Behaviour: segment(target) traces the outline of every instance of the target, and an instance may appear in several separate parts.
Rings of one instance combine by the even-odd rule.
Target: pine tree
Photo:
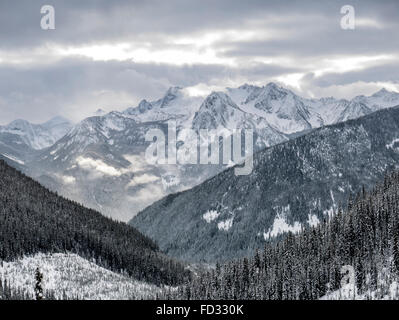
[[[35,294],[36,300],[43,300],[43,288],[42,286],[43,274],[41,273],[39,268],[37,268],[35,274],[35,278],[36,282],[35,287]]]

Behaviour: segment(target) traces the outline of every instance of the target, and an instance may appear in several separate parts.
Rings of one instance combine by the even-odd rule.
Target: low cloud
[[[90,174],[93,178],[97,178],[105,175],[108,176],[118,176],[122,175],[122,172],[115,168],[109,165],[108,165],[101,160],[95,160],[91,158],[80,156],[76,159],[76,161],[77,165],[81,168],[89,172]]]
[[[147,174],[143,174],[141,175],[135,176],[127,186],[128,187],[132,186],[133,187],[143,185],[157,181],[161,180],[160,179],[160,178],[154,175]]]

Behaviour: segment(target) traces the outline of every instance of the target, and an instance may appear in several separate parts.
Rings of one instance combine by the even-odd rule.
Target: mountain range
[[[144,154],[149,144],[145,139],[145,133],[151,128],[160,128],[166,133],[166,123],[172,120],[177,123],[178,137],[184,127],[197,131],[201,129],[213,129],[220,132],[226,129],[254,129],[254,146],[256,151],[275,145],[319,127],[360,117],[378,110],[399,104],[399,94],[383,89],[370,96],[358,96],[351,100],[330,98],[308,99],[299,96],[293,92],[274,83],[270,83],[262,87],[245,84],[237,88],[228,88],[222,92],[213,92],[205,97],[192,97],[185,88],[172,87],[159,99],[152,101],[142,100],[137,106],[129,108],[124,111],[105,113],[100,109],[95,116],[87,118],[73,126],[69,122],[59,119],[55,119],[43,125],[32,125],[25,121],[19,121],[0,128],[0,157],[53,190],[74,200],[78,201],[107,215],[121,220],[127,221],[140,210],[169,194],[191,188],[226,169],[227,165],[153,165],[146,162]],[[197,141],[185,141],[186,146],[193,147]]]
[[[70,121],[62,117],[55,117],[50,120],[42,124],[33,124],[25,120],[21,120],[21,119],[13,121],[5,126],[0,126],[0,133],[2,136],[2,141],[6,139],[3,138],[7,135],[16,139],[16,141],[9,142],[10,145],[16,144],[19,145],[23,144],[34,150],[38,150],[46,148],[52,145],[66,134],[73,126]]]
[[[387,173],[397,169],[399,157],[399,94],[384,89],[370,96],[358,96],[351,100],[329,98],[306,99],[273,83],[261,87],[246,85],[212,93],[206,97],[191,97],[184,88],[172,87],[157,101],[140,101],[138,106],[108,113],[98,110],[95,115],[74,125],[59,116],[39,126],[20,119],[0,128],[0,298],[30,299],[34,296],[32,275],[37,264],[44,271],[48,297],[61,299],[88,298],[237,298],[237,292],[242,292],[240,298],[297,299],[341,296],[337,275],[343,263],[354,264],[362,278],[358,282],[359,297],[397,296],[385,293],[396,283],[392,275],[398,267],[398,242],[392,232],[398,226],[392,204],[397,204],[397,175],[392,175],[370,193],[365,192]],[[252,129],[254,133],[254,166],[251,175],[237,177],[234,165],[153,165],[145,161],[144,154],[149,144],[145,137],[147,130],[158,128],[167,133],[167,122],[176,121],[180,148],[184,129],[201,130]],[[242,258],[236,261],[203,273],[202,265]],[[388,268],[393,270],[383,284],[384,292],[375,289]],[[195,147],[196,139],[185,139],[184,147]],[[95,210],[119,220],[130,220],[129,225],[105,217]],[[169,288],[184,283],[188,284],[175,291]],[[348,217],[342,214],[340,207],[347,207]],[[261,259],[257,250],[263,247],[264,253]],[[350,196],[360,191],[355,200]]]

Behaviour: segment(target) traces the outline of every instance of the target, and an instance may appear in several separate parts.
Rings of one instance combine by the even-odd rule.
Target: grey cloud
[[[266,22],[271,19],[276,26],[296,28],[301,27],[295,20],[295,15],[311,21],[316,16],[339,21],[340,17],[339,8],[348,1],[330,1],[326,2],[316,1],[275,1],[253,0],[246,1],[232,0],[221,0],[217,1],[205,0],[200,1],[172,0],[165,1],[161,0],[130,1],[126,0],[113,1],[99,0],[88,0],[84,1],[72,0],[67,1],[53,0],[45,3],[54,6],[56,10],[56,30],[50,31],[44,31],[40,29],[40,8],[45,2],[35,0],[23,0],[17,1],[3,0],[0,5],[0,48],[7,49],[14,47],[29,47],[51,42],[68,44],[89,43],[100,41],[115,41],[119,39],[127,40],[140,38],[147,39],[164,34],[185,34],[196,31],[232,28],[240,28],[254,20],[262,20]],[[360,15],[375,17],[386,23],[395,23],[399,4],[395,1],[384,1],[384,5],[379,5],[374,1],[351,1]],[[279,22],[279,16],[294,17],[288,24]],[[320,24],[312,26],[316,29],[320,28]]]
[[[305,63],[339,55],[349,57],[356,55],[397,54],[399,47],[397,32],[399,26],[398,17],[399,2],[395,0],[378,1],[364,0],[350,1],[356,8],[356,17],[374,19],[383,25],[383,29],[360,27],[353,31],[342,31],[339,26],[341,6],[347,4],[347,0],[330,1],[302,0],[287,1],[243,0],[205,0],[199,1],[177,0],[114,1],[106,0],[65,1],[55,0],[2,0],[0,6],[0,122],[4,123],[17,118],[24,118],[39,122],[59,114],[76,120],[100,108],[111,109],[120,109],[136,103],[143,98],[156,99],[171,85],[189,86],[217,84],[222,86],[238,80],[245,82],[267,82],[279,76],[294,73],[309,74],[302,80],[308,87],[312,85],[321,87],[340,84],[344,85],[359,81],[386,81],[397,82],[397,64],[378,66],[359,71],[336,74],[326,74],[319,78],[311,77]],[[180,36],[190,37],[213,31],[233,29],[240,31],[248,28],[270,33],[273,37],[263,41],[224,39],[211,45],[220,56],[233,57],[240,64],[236,67],[220,64],[198,64],[178,66],[156,63],[137,63],[130,61],[95,62],[89,59],[73,58],[51,61],[45,52],[34,57],[39,60],[15,65],[6,60],[8,52],[29,59],[36,49],[52,43],[61,46],[105,43],[112,44],[123,41],[130,43],[146,43],[153,49],[172,47],[179,50],[185,46],[171,43],[168,39]],[[40,7],[45,4],[54,5],[56,12],[56,30],[44,31],[40,29]],[[254,63],[255,56],[277,57],[289,55],[295,63],[294,68],[282,65]]]
[[[230,68],[218,65],[197,65],[175,66],[163,64],[142,64],[125,61],[111,61],[105,62],[86,59],[63,59],[57,63],[26,68],[11,66],[0,66],[0,108],[2,115],[1,124],[20,117],[39,122],[52,116],[61,115],[77,120],[92,113],[99,108],[111,110],[116,109],[122,109],[134,105],[141,99],[158,99],[171,85],[180,85],[185,87],[194,86],[200,83],[208,85],[215,82],[220,84],[227,83],[227,79],[247,77],[246,78],[266,80],[270,77],[295,71],[295,69],[259,64],[250,67],[236,68]]]
[[[369,82],[384,82],[399,83],[399,61],[395,63],[390,63],[378,66],[368,68],[363,70],[357,71],[353,71],[345,73],[330,73],[323,75],[319,77],[312,77],[309,75],[305,80],[309,80],[314,85],[322,87],[327,87],[333,85],[345,85],[356,82],[360,81]]]

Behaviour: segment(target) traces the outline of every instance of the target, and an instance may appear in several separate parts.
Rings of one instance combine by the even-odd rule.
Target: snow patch
[[[392,149],[393,150],[397,148],[394,148],[395,143],[399,143],[399,138],[394,139],[391,143],[390,143],[386,145],[387,150],[388,149]]]
[[[25,164],[24,161],[21,160],[17,158],[7,154],[1,154],[5,157],[19,164],[23,165]]]
[[[309,214],[308,217],[308,224],[312,227],[313,227],[317,226],[320,222],[317,216],[315,215],[313,215]]]
[[[398,281],[397,276],[392,274],[387,267],[383,267],[378,273],[377,278],[377,289],[373,290],[369,289],[361,293],[357,291],[356,285],[350,284],[346,284],[339,289],[328,293],[320,298],[320,300],[398,300],[399,296],[399,285]],[[370,282],[370,275],[366,275],[366,282]]]
[[[210,210],[203,214],[203,219],[208,223],[210,223],[218,218],[220,214],[218,211],[214,210]]]
[[[268,232],[264,232],[263,235],[265,240],[267,240],[280,234],[286,233],[289,232],[296,233],[300,231],[301,231],[301,225],[300,223],[296,221],[293,225],[288,224],[286,220],[287,213],[291,210],[289,205],[287,206],[282,208],[280,213],[276,216],[274,220],[273,225],[269,230]]]
[[[230,218],[224,221],[219,222],[217,226],[219,230],[227,231],[232,227],[233,223],[233,218],[234,217]]]
[[[62,179],[65,184],[72,184],[76,182],[76,178],[72,176],[62,176]]]

